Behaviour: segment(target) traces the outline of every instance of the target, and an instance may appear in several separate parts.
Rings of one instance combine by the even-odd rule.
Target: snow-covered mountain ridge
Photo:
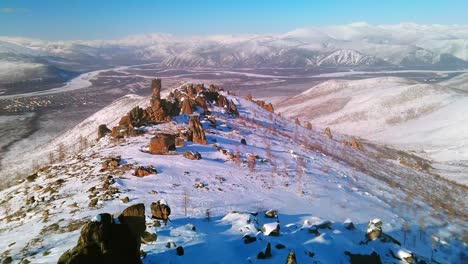
[[[332,131],[331,139],[315,127],[309,130],[266,110],[249,100],[224,93],[228,101],[235,103],[239,116],[229,114],[230,109],[219,107],[208,101],[210,114],[197,108],[195,115],[200,115],[208,144],[202,145],[187,141],[168,155],[153,155],[146,151],[152,137],[163,132],[174,132],[187,127],[190,116],[185,114],[173,116],[170,122],[143,125],[139,129],[146,132],[141,136],[116,139],[106,136],[89,147],[60,162],[45,167],[24,181],[0,193],[0,247],[5,249],[1,258],[9,257],[16,262],[26,259],[31,263],[55,263],[62,253],[76,244],[81,226],[99,213],[108,212],[116,215],[131,204],[143,203],[146,207],[147,232],[158,234],[156,241],[143,244],[141,248],[145,253],[142,263],[202,263],[208,260],[215,263],[283,263],[290,251],[295,252],[298,263],[349,263],[351,254],[369,255],[375,251],[384,263],[405,263],[403,257],[411,256],[418,261],[458,262],[465,257],[466,247],[462,238],[466,228],[466,188],[446,181],[430,173],[427,168],[415,169],[413,165],[423,164],[424,160],[407,154],[359,140],[364,147],[362,151],[340,143],[351,138]],[[124,102],[132,102],[128,107],[148,105],[148,99],[130,96],[97,113],[66,136],[61,142],[77,142],[80,134],[97,129],[102,122],[113,127],[126,111]],[[172,209],[168,225],[158,227],[150,212],[150,203],[164,199]],[[367,222],[375,218],[383,219],[382,231],[399,241],[402,245],[378,239],[366,242]],[[258,231],[264,224],[279,221],[279,236],[267,236],[267,230]],[[140,166],[153,166],[158,173],[138,178],[132,174]],[[102,168],[103,162],[119,155],[122,161],[114,169]],[[271,257],[266,260],[257,259],[258,252],[264,252],[267,243],[271,243]],[[182,154],[188,151],[201,153],[202,158],[198,160],[185,159]],[[278,218],[267,218],[262,215],[269,209],[278,210]],[[184,247],[184,256],[178,256],[172,246],[171,242]],[[246,234],[257,239],[253,243],[244,244]],[[351,220],[356,230],[347,229]],[[239,157],[232,160],[229,153]],[[248,212],[259,212],[256,216]]]
[[[463,69],[468,67],[468,27],[457,25],[421,25],[413,24],[383,25],[371,25],[364,23],[352,23],[354,24],[320,27],[313,27],[294,30],[281,34],[261,34],[202,36],[181,37],[168,34],[149,34],[129,36],[118,40],[72,41],[50,41],[13,37],[0,37],[0,61],[13,62],[39,61],[46,66],[53,66],[66,71],[82,72],[111,66],[147,62],[161,62],[162,66],[171,68],[220,67],[229,68],[240,67],[394,67],[434,69]]]

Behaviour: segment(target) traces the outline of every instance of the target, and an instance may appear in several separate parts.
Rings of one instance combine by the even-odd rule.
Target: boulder
[[[129,126],[125,125],[119,126],[121,125],[114,127],[113,127],[111,132],[111,136],[115,138],[133,137],[143,135],[144,133],[144,131],[143,130],[135,129]]]
[[[183,139],[185,141],[192,141],[193,135],[192,131],[188,129],[183,129],[179,131],[179,137]]]
[[[230,100],[229,105],[229,111],[230,113],[235,115],[238,116],[239,114],[237,107],[233,101],[234,100]]]
[[[155,242],[157,239],[157,235],[156,233],[152,233],[145,231],[144,232],[141,236],[141,242],[147,244],[153,242]]]
[[[78,241],[76,246],[62,254],[58,261],[59,264],[86,263],[141,263],[140,256],[140,237],[134,233],[127,223],[116,224],[110,214],[105,213],[97,216],[94,220],[87,223],[82,227]],[[144,211],[143,218],[144,220]]]
[[[184,157],[191,160],[200,160],[202,158],[201,154],[197,152],[187,151],[183,153],[183,157]]]
[[[201,144],[207,144],[206,136],[202,126],[200,122],[199,116],[192,116],[189,121],[189,129],[192,133],[192,140],[194,143]]]
[[[370,255],[354,254],[353,254],[347,251],[345,251],[344,254],[350,257],[350,263],[353,264],[365,264],[363,263],[370,264],[379,264],[383,263],[381,261],[380,255],[378,255],[374,250]]]
[[[104,124],[102,124],[98,126],[98,133],[97,140],[101,139],[102,138],[111,133],[111,130]]]
[[[179,256],[183,256],[184,254],[184,248],[182,246],[178,246],[176,249],[176,254]]]
[[[155,135],[150,141],[149,149],[148,151],[153,154],[166,154],[170,151],[174,151],[176,150],[175,143],[175,135],[171,134],[160,133],[160,134]]]
[[[158,200],[160,201],[154,202],[152,203],[150,208],[151,208],[152,217],[156,219],[164,221],[166,224],[169,219],[169,215],[171,214],[171,210],[169,206],[162,200]]]
[[[241,139],[240,143],[243,145],[247,145],[247,143],[245,139],[243,139],[245,138]]]
[[[196,89],[194,88],[193,84],[189,84],[186,88],[187,88],[187,94],[189,98],[194,99],[196,97],[197,93]]]
[[[204,98],[200,96],[199,96],[195,98],[195,104],[202,108],[203,110],[207,110],[208,108],[208,106]]]
[[[140,166],[138,167],[137,167],[133,175],[136,176],[140,177],[144,177],[153,174],[157,174],[157,173],[156,169],[152,166]]]
[[[120,120],[118,125],[121,126],[126,126],[131,128],[135,128],[134,127],[129,116],[128,115],[124,115],[126,116],[123,116]]]
[[[228,107],[228,102],[226,97],[220,94],[218,94],[217,106],[222,107]]]
[[[296,125],[297,125],[301,126],[301,122],[300,122],[299,118],[296,117],[295,121],[294,121]]]
[[[312,130],[312,124],[310,122],[306,122],[305,127],[307,128],[305,129]]]
[[[141,236],[144,232],[146,228],[145,215],[145,207],[143,203],[138,203],[140,204],[135,204],[130,206],[123,211],[119,216],[118,218],[121,224],[125,224],[128,225],[134,235],[135,234],[139,239]]]
[[[243,237],[244,242],[245,244],[249,244],[255,242],[257,240],[256,237],[252,236],[248,235],[250,234],[245,234]]]

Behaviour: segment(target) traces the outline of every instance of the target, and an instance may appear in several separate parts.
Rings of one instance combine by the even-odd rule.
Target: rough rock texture
[[[230,113],[235,115],[238,116],[239,114],[237,107],[233,101],[232,98],[229,103],[229,111]]]
[[[200,160],[202,158],[201,154],[197,152],[187,151],[183,153],[183,157],[184,157],[191,160]]]
[[[160,94],[162,85],[161,84],[161,79],[153,79],[151,84],[152,92],[152,99],[158,100],[161,99],[161,98]]]
[[[140,166],[138,167],[137,167],[133,175],[136,176],[140,177],[144,177],[153,174],[157,174],[157,173],[156,169],[152,166]]]
[[[98,140],[111,133],[111,130],[104,124],[102,124],[98,126],[98,133],[97,140]]]
[[[121,125],[123,126],[117,126],[112,128],[111,135],[112,137],[117,138],[132,137],[139,136],[144,134],[144,132],[143,130],[135,129],[126,125]]]
[[[181,113],[189,115],[193,114],[192,105],[189,99],[186,99],[182,101],[181,109],[180,113],[183,114]]]
[[[312,130],[312,124],[310,122],[306,122],[305,127],[307,128],[305,129]]]
[[[146,228],[145,215],[145,207],[143,203],[138,203],[140,204],[134,204],[127,208],[120,214],[118,218],[121,224],[125,224],[128,225],[132,232],[134,234],[138,237],[138,241],[139,241],[141,236],[144,232]]]
[[[107,169],[113,169],[119,166],[120,166],[121,161],[121,157],[119,156],[115,156],[117,157],[111,157],[105,160],[102,164],[102,169],[106,170]]]
[[[208,108],[208,106],[204,98],[200,96],[199,96],[195,98],[195,103],[204,110],[207,110]]]
[[[161,133],[156,135],[152,138],[151,139],[148,151],[153,154],[166,154],[170,151],[174,151],[176,149],[175,144],[175,135],[171,134],[165,134]]]
[[[331,129],[328,127],[327,127],[324,132],[324,136],[325,135],[331,139],[334,138],[332,136]]]
[[[274,113],[274,108],[272,104],[270,103],[266,104],[264,101],[258,100],[256,101],[255,102],[255,103],[263,108],[268,111],[272,113]]]
[[[59,258],[58,263],[63,264],[88,263],[141,263],[140,256],[140,238],[138,234],[134,232],[128,222],[121,222],[121,224],[114,223],[111,214],[104,213],[98,216],[98,221],[93,221],[89,222],[82,227],[79,239],[75,247],[67,251]],[[145,229],[144,218],[144,206],[143,209],[143,224],[138,226]],[[127,221],[127,217],[124,221]]]
[[[169,216],[171,213],[171,211],[170,207],[166,204],[160,201],[154,202],[151,205],[151,209],[152,217],[156,219],[164,221],[165,223],[169,220]]]
[[[206,136],[202,126],[200,122],[199,116],[192,116],[189,121],[189,129],[192,133],[192,140],[194,143],[201,144],[207,144]]]

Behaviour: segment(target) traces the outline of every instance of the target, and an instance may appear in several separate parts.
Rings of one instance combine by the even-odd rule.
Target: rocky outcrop
[[[102,124],[98,126],[98,133],[97,140],[101,139],[102,138],[111,133],[111,130],[104,124]]]
[[[271,250],[271,245],[269,242],[266,247],[265,252],[259,252],[257,256],[257,259],[268,259],[272,257]]]
[[[59,258],[58,263],[63,264],[88,263],[141,263],[140,256],[140,237],[143,233],[146,227],[145,223],[144,206],[142,203],[128,207],[118,218],[119,222],[116,223],[111,215],[106,213],[100,214],[82,227],[79,239],[75,247],[67,251]]]
[[[153,154],[166,154],[170,151],[174,151],[176,150],[175,143],[175,135],[171,134],[166,134],[162,133],[156,135],[152,138],[151,138],[149,147],[148,152],[152,153]]]
[[[192,116],[189,121],[189,129],[192,133],[192,140],[194,143],[201,144],[207,144],[206,136],[202,126],[200,122],[199,116]]]
[[[181,109],[180,113],[183,114],[181,113],[189,115],[193,114],[192,105],[189,99],[186,99],[182,101]]]
[[[164,221],[166,224],[169,219],[169,215],[171,214],[171,210],[170,208],[164,201],[160,200],[156,202],[154,202],[152,203],[150,208],[151,208],[152,217],[156,219]]]
[[[106,170],[109,169],[113,169],[119,166],[120,166],[121,161],[121,157],[119,156],[115,156],[117,157],[111,157],[105,160],[102,164],[102,169]]]
[[[264,109],[269,112],[274,113],[274,108],[272,104],[270,103],[266,104],[265,101],[258,100],[253,102],[255,102],[255,103]]]
[[[305,127],[306,129],[311,130],[312,130],[312,124],[310,122],[306,122]]]
[[[151,84],[152,92],[152,99],[155,100],[160,100],[161,98],[160,94],[162,85],[161,83],[161,79],[157,78],[159,79],[153,79]]]
[[[301,126],[301,122],[300,122],[299,118],[296,117],[294,122],[295,122],[296,125]]]
[[[382,221],[378,219],[374,219],[370,221],[369,221],[367,230],[366,235],[367,240],[372,241],[380,237],[382,233]]]
[[[229,103],[229,111],[230,113],[235,115],[238,116],[239,114],[237,107],[233,101],[232,98]]]

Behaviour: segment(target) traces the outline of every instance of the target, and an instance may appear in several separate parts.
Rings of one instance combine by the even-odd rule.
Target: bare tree
[[[60,143],[57,148],[57,160],[60,162],[64,161],[66,156],[66,151],[65,147],[63,143]]]

